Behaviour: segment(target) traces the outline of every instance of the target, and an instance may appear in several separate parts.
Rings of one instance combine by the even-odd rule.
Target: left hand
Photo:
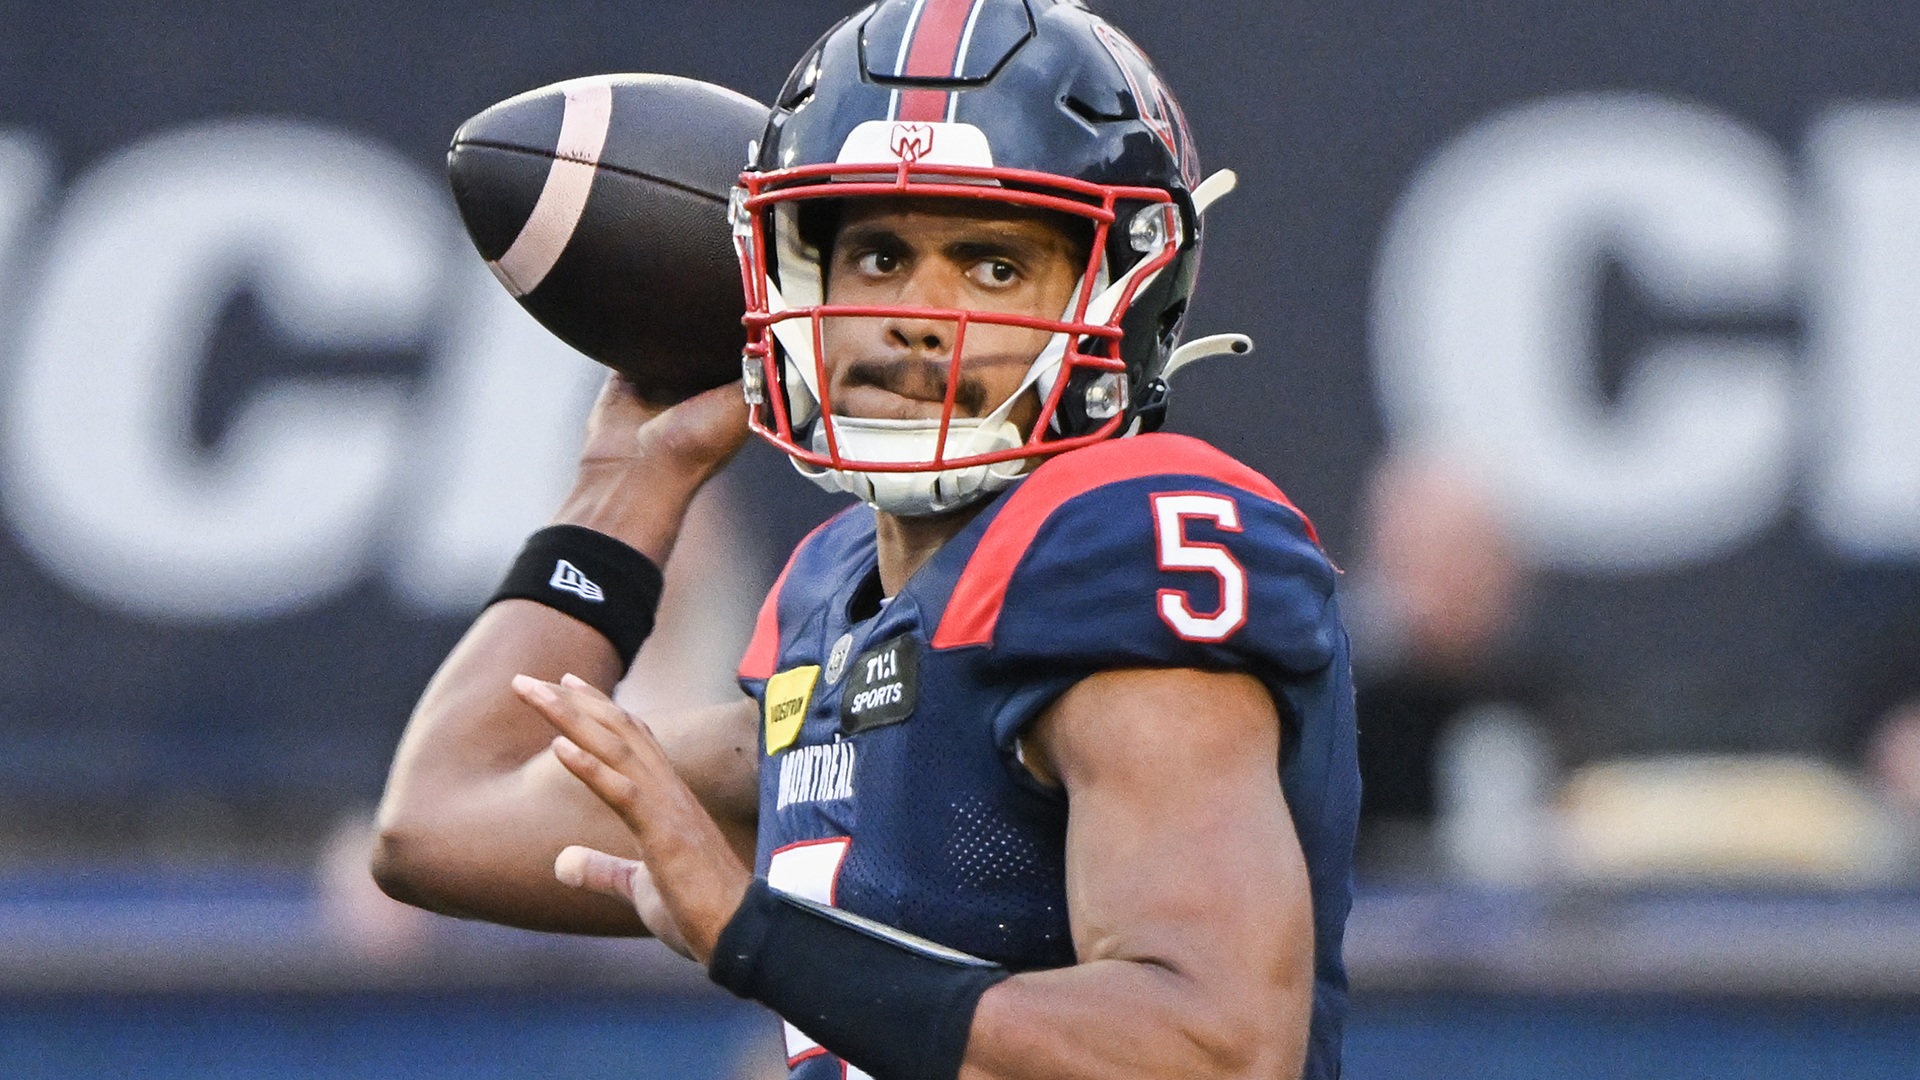
[[[587,848],[569,847],[555,863],[555,874],[563,883],[625,898],[655,933],[693,959],[706,964],[721,932],[737,910],[752,878],[713,819],[676,772],[650,730],[590,684],[569,674],[556,684],[518,674],[512,688],[563,733],[552,744],[556,758],[624,821],[642,855],[639,863]]]
[[[611,855],[583,845],[570,845],[561,851],[553,866],[555,879],[568,886],[619,898],[632,905],[651,934],[675,953],[690,959],[695,958],[666,905],[645,862]]]

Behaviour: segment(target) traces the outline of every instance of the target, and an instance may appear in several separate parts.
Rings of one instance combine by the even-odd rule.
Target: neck
[[[984,500],[969,506],[937,515],[903,517],[883,512],[876,513],[877,552],[882,589],[887,597],[895,596],[917,570],[949,540],[970,522],[991,500]]]

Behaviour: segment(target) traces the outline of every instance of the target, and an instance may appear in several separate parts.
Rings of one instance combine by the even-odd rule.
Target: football
[[[620,371],[650,400],[669,403],[738,378],[744,341],[742,287],[727,215],[729,195],[768,119],[768,108],[738,93],[705,82],[665,75],[615,74],[568,80],[515,96],[476,115],[457,130],[449,151],[448,174],[458,210],[479,253],[498,279],[543,326],[587,356]]]

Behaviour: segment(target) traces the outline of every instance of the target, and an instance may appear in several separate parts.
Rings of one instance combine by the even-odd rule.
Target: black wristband
[[[553,608],[590,626],[610,641],[627,667],[651,631],[663,586],[662,573],[648,557],[621,541],[580,525],[553,525],[532,534],[488,605],[507,599],[526,599]]]
[[[709,964],[710,979],[737,995],[763,1003],[834,1054],[880,1080],[955,1080],[964,1056],[972,1019],[982,994],[1011,974],[1005,968],[843,911],[774,890],[757,878],[718,940]]]

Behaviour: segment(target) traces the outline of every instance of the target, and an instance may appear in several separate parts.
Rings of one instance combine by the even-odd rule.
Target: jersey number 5
[[[1219,609],[1209,614],[1196,614],[1186,592],[1162,588],[1156,596],[1160,617],[1183,639],[1204,642],[1222,642],[1244,625],[1247,613],[1248,583],[1245,570],[1222,544],[1192,541],[1186,537],[1186,521],[1193,518],[1210,519],[1220,531],[1241,532],[1237,505],[1231,497],[1204,493],[1162,493],[1151,496],[1160,569],[1165,570],[1195,570],[1211,572],[1219,581]]]
[[[837,881],[851,842],[850,838],[838,837],[790,844],[773,851],[766,877],[771,887],[829,906],[835,906]],[[788,1068],[792,1069],[805,1060],[827,1054],[826,1049],[787,1021],[783,1026]],[[874,1080],[870,1075],[840,1061],[844,1080]]]

